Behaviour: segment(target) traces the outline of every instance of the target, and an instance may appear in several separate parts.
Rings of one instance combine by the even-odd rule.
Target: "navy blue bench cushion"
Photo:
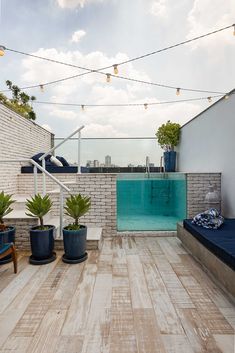
[[[75,166],[65,166],[61,167],[55,166],[47,166],[46,164],[46,170],[51,173],[76,173],[78,172],[78,168]],[[25,174],[28,173],[28,174],[33,173],[33,166],[22,166],[21,169],[21,173]],[[41,173],[40,169],[39,171],[38,169],[38,173]]]
[[[184,220],[183,224],[185,229],[186,229],[200,242],[209,250],[221,260],[229,266],[235,271],[235,219],[225,219],[224,223],[218,230],[208,229],[192,224],[190,220]]]

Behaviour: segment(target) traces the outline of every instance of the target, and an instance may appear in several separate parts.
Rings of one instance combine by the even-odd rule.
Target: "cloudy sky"
[[[234,23],[235,19],[235,0],[229,0],[65,0],[1,0],[0,44],[10,48],[94,69],[114,64]],[[119,71],[120,75],[174,86],[228,92],[235,87],[235,70],[233,70],[235,55],[235,38],[232,34],[232,28],[223,32],[190,44],[179,47],[120,67]],[[183,124],[207,106],[208,102],[202,101],[150,107],[146,110],[142,107],[123,107],[119,108],[105,107],[87,108],[83,113],[80,107],[72,108],[34,104],[38,123],[50,129],[59,137],[67,135],[81,124],[87,125],[83,135],[91,137],[153,136],[159,125],[169,120]],[[38,88],[26,91],[36,96],[38,101],[63,102],[84,104],[139,103],[201,97],[206,95],[182,92],[178,98],[173,90],[160,88],[142,84],[123,81],[114,78],[107,84],[104,76],[95,73],[46,87],[43,94]],[[0,89],[5,89],[5,80],[9,79],[20,86],[38,84],[82,73],[82,70],[27,57],[7,51],[0,64]]]

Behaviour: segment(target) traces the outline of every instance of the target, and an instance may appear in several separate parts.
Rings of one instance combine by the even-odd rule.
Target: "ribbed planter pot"
[[[32,254],[30,257],[29,261],[31,264],[38,265],[46,264],[51,262],[55,260],[56,259],[56,255],[54,251],[54,231],[55,227],[51,225],[44,226],[49,228],[45,230],[42,230],[38,229],[38,226],[35,226],[30,229],[30,241]]]
[[[63,261],[67,263],[77,263],[85,261],[87,258],[86,246],[87,232],[87,227],[82,225],[81,225],[79,230],[69,230],[65,228],[63,228],[63,236],[64,250],[65,252],[62,258]]]
[[[175,172],[176,166],[176,152],[174,151],[166,151],[168,152],[164,152],[164,168],[165,172]]]
[[[4,244],[9,243],[15,243],[15,227],[11,226],[8,226],[7,230],[3,231],[0,232],[0,249]],[[0,260],[0,265],[3,264],[7,263],[12,261],[12,256],[10,255],[8,255],[1,259]]]

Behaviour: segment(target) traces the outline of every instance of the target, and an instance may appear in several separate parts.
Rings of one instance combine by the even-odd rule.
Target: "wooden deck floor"
[[[196,353],[202,352],[219,353],[234,353],[235,308],[228,298],[211,280],[201,268],[183,248],[177,238],[141,238],[118,238],[105,240],[101,252],[91,251],[88,259],[85,263],[74,265],[63,264],[60,255],[54,263],[40,267],[29,265],[27,257],[21,254],[19,258],[19,272],[14,276],[11,263],[0,267],[0,353],[11,353],[127,353]]]

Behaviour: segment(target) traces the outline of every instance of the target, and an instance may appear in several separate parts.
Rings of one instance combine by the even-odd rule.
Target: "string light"
[[[218,98],[222,98],[225,96],[223,95],[216,95],[209,97],[205,97],[193,98],[168,101],[152,102],[144,103],[120,103],[100,104],[88,104],[84,105],[80,103],[71,103],[55,102],[37,101],[37,100],[33,103],[38,104],[45,104],[52,105],[80,107],[84,110],[86,105],[86,107],[120,107],[141,106],[145,108],[146,109],[150,106],[168,104],[197,101],[206,100],[214,98],[214,99]]]
[[[40,90],[43,94],[44,91],[44,87],[41,83],[40,85]]]
[[[82,111],[85,111],[85,106],[83,105],[81,105]]]
[[[117,75],[118,75],[119,71],[118,70],[118,65],[116,64],[113,65],[114,70],[114,74]]]
[[[233,24],[233,34],[235,37],[235,24]]]
[[[6,49],[4,46],[0,45],[0,56],[4,56],[5,52],[5,48]]]
[[[176,91],[176,95],[179,96],[180,94],[180,88],[177,88]]]
[[[108,84],[111,80],[111,75],[112,74],[108,73],[106,75],[106,81]]]
[[[225,100],[229,99],[229,94],[226,94],[224,97]]]
[[[213,102],[212,101],[212,97],[209,97],[207,98],[209,103]]]
[[[69,63],[62,62],[54,59],[51,59],[32,54],[1,46],[5,49],[12,52],[44,60],[55,63],[65,65],[71,67],[82,69],[88,71],[81,74],[75,75],[59,80],[48,82],[43,85],[45,85],[57,83],[74,78],[92,73],[99,73],[105,75],[105,73],[100,71],[110,68],[115,66],[113,65],[102,68],[96,70],[76,65]],[[162,52],[168,50],[175,48],[179,46],[184,45],[203,38],[217,33],[225,30],[229,28],[234,27],[235,29],[235,24],[233,24],[205,34],[192,38],[188,40],[177,43],[169,46],[137,57],[115,64],[115,65],[119,66],[131,62],[151,56]],[[20,89],[25,89],[39,87],[39,85],[33,85],[35,86],[24,87],[20,87]],[[5,92],[10,90],[1,90],[0,92]],[[151,83],[142,81],[142,83],[153,84]],[[121,77],[115,76],[123,79],[129,79],[127,78]],[[196,91],[203,92],[203,90],[191,90]],[[220,93],[222,92],[213,92],[207,93]],[[165,87],[168,88],[175,88],[173,87]],[[137,81],[136,79],[132,81]],[[164,85],[161,86],[164,87]]]

